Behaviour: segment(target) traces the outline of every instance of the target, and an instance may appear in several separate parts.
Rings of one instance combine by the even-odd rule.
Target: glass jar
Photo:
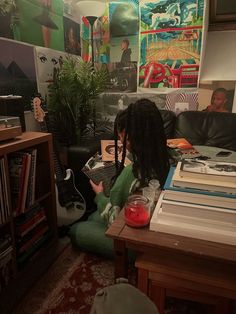
[[[132,227],[142,227],[148,225],[150,220],[150,211],[149,200],[145,197],[142,195],[133,195],[129,197],[128,198],[125,204],[124,213],[125,220],[126,224]]]

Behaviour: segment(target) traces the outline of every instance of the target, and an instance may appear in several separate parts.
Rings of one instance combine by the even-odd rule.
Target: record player
[[[21,135],[22,133],[21,125],[19,117],[7,116],[0,116],[0,142],[3,141],[15,138],[16,137]]]

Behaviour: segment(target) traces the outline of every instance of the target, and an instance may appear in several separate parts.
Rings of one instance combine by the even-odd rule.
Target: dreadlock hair
[[[124,168],[124,163],[126,155],[126,142],[129,141],[130,145],[130,152],[133,158],[133,172],[135,177],[139,179],[141,187],[147,185],[150,179],[158,179],[161,187],[163,188],[169,169],[169,162],[164,129],[162,117],[155,103],[147,99],[142,99],[130,104],[127,109],[119,112],[115,120],[114,130],[115,138],[115,154],[116,168],[117,170],[115,180]],[[118,133],[124,130],[124,136],[122,158],[120,166],[118,162],[118,147],[117,143],[118,139]]]

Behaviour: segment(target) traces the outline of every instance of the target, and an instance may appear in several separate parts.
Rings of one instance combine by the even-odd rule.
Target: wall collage
[[[118,109],[123,109],[129,102],[144,96],[153,99],[159,107],[172,110],[177,114],[184,110],[198,110],[198,100],[199,72],[203,47],[205,5],[204,0],[118,0],[107,3],[105,14],[95,22],[93,35],[94,39],[95,63],[106,66],[109,73],[109,83],[106,91],[98,101],[107,103],[108,107],[116,103]],[[27,95],[29,99],[35,92],[40,92],[43,97],[47,99],[47,87],[53,79],[53,70],[60,66],[60,62],[69,54],[81,56],[85,61],[91,60],[91,37],[89,23],[85,17],[81,17],[72,0],[6,0],[0,8],[0,70],[1,80],[0,85],[1,93]]]

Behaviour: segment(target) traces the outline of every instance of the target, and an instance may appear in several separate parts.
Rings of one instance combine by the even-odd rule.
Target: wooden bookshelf
[[[10,260],[7,270],[8,276],[5,281],[0,282],[0,299],[6,299],[6,291],[12,286],[14,286],[14,282],[20,282],[23,275],[25,281],[30,282],[26,277],[37,278],[31,274],[32,265],[43,259],[48,260],[48,255],[52,249],[58,245],[56,204],[53,156],[52,136],[50,133],[32,132],[25,132],[20,136],[8,141],[0,142],[0,159],[1,163],[0,174],[1,181],[0,196],[5,199],[0,204],[0,277],[5,272],[1,268],[4,264],[1,258],[1,240],[7,236],[10,240],[9,246],[11,247]],[[37,150],[35,162],[34,183],[34,198],[31,204],[26,204],[20,212],[13,206],[12,183],[10,173],[10,160],[15,152],[23,152],[32,150]],[[35,229],[36,238],[38,236],[37,240],[33,243],[29,245],[31,250],[27,251],[23,259],[24,262],[19,262],[22,257],[19,248],[19,235],[17,232],[16,220],[20,218],[27,219],[30,212],[35,207],[43,211],[44,229],[47,229],[42,238],[38,235],[43,232]],[[30,181],[28,181],[27,190],[28,197],[30,186]],[[33,224],[31,229],[37,228]],[[46,262],[45,268],[49,266]],[[33,239],[30,233],[30,239]]]

